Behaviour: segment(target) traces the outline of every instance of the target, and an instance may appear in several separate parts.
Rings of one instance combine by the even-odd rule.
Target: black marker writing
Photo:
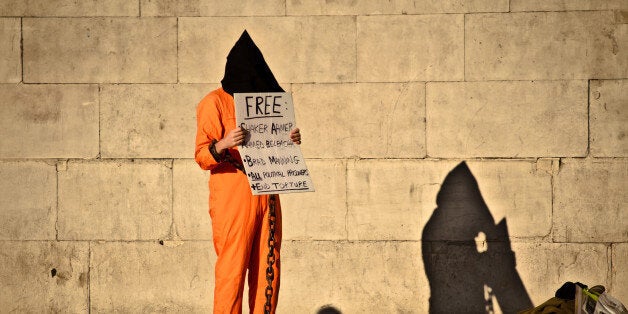
[[[278,165],[283,165],[292,163],[293,164],[299,164],[299,160],[300,161],[298,156],[282,156],[278,157],[274,156],[268,156],[269,161],[271,164]]]
[[[268,124],[262,123],[249,124],[245,123],[241,123],[240,126],[242,128],[249,132],[253,133],[257,133],[261,134],[266,132],[268,128]]]
[[[265,96],[246,96],[245,99],[247,117],[258,116],[278,115],[281,114],[280,109],[281,105],[280,103],[282,96],[274,96],[269,95]],[[252,109],[254,109],[254,113],[251,113]]]
[[[263,177],[266,178],[284,177],[284,175],[282,171],[265,171],[263,172],[262,173]]]
[[[251,181],[262,181],[262,179],[259,173],[253,172],[249,172],[248,171],[247,176],[251,178]]]
[[[272,123],[271,128],[271,134],[278,134],[281,132],[290,132],[292,129],[293,124],[291,123],[283,123],[275,124],[277,123]]]
[[[274,189],[284,190],[287,189],[298,189],[302,188],[304,189],[308,188],[307,183],[306,181],[298,181],[294,182],[289,182],[271,183]]]
[[[266,163],[264,159],[260,158],[253,158],[247,155],[246,154],[242,161],[244,162],[249,166],[247,167],[252,167],[258,165],[266,165]]]
[[[288,177],[289,176],[305,176],[309,175],[307,169],[302,169],[294,170],[290,169],[286,171]]]

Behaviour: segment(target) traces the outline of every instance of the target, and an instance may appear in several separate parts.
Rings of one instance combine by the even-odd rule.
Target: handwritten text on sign
[[[300,148],[291,141],[289,133],[296,126],[292,98],[290,93],[235,93],[234,97],[236,113],[236,124],[249,132],[244,144],[239,148],[240,154],[245,168],[252,192],[255,195],[315,191]]]

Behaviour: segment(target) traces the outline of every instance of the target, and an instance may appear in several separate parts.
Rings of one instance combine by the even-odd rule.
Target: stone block
[[[58,173],[59,206],[58,221],[59,239],[68,240],[145,240],[162,239],[168,236],[172,222],[172,174],[170,161],[118,161],[110,160],[94,162],[68,162],[66,170]]]
[[[88,83],[92,82],[105,83],[177,83],[177,18],[74,18],[70,19],[48,18],[24,18],[23,23],[23,41],[24,81],[30,83]]]
[[[581,79],[598,78],[603,79],[628,77],[628,24],[614,24],[615,17],[613,11],[575,11],[571,12],[545,12],[498,14],[471,14],[466,16],[465,31],[465,80],[532,80]]]
[[[508,1],[504,0],[493,1],[487,0],[433,0],[423,1],[401,0],[384,1],[372,0],[362,1],[358,2],[349,0],[333,1],[328,1],[318,0],[314,1],[296,0],[288,0],[286,9],[288,15],[366,15],[389,14],[419,14],[452,13],[489,12],[507,12],[509,9]]]
[[[0,84],[0,99],[4,99],[0,111],[0,158],[95,158],[98,154],[98,88],[94,85],[47,85]]]
[[[603,81],[590,81],[590,118],[591,142],[590,144],[591,154],[596,157],[628,157],[628,92],[628,80],[603,80]]]
[[[436,82],[427,84],[426,110],[427,122],[427,155],[433,157],[537,157],[586,156],[588,136],[587,117],[587,81],[553,81],[531,82],[518,81],[516,82]]]
[[[568,1],[560,0],[511,0],[510,7],[511,12],[524,11],[556,11],[579,10],[605,10],[628,9],[628,2],[621,0],[572,0]]]
[[[384,16],[358,16],[357,21],[357,81],[362,82],[436,81],[459,81],[464,79],[464,16],[460,14],[446,14],[444,15]]]
[[[357,84],[315,84],[293,85],[293,93],[296,119],[303,136],[302,150],[305,156],[319,158],[343,158],[356,156],[366,158],[421,158],[425,156],[425,110],[424,83],[359,83]]]
[[[314,184],[316,191],[312,193],[298,193],[281,195],[283,239],[288,240],[300,239],[331,240],[339,240],[346,239],[346,219],[347,211],[346,188],[346,163],[341,160],[306,160],[309,172]]]
[[[32,161],[20,162],[5,161],[0,163],[0,190],[3,191],[0,200],[0,219],[1,223],[0,234],[0,240],[54,240],[56,235],[55,226],[56,213],[57,209],[56,170],[55,166],[44,162],[36,162]]]
[[[612,282],[609,290],[609,294],[621,301],[625,304],[626,300],[628,300],[628,285],[625,283],[628,282],[628,271],[624,265],[628,265],[628,243],[612,244],[612,264],[611,272]]]
[[[209,213],[209,192],[208,183],[210,171],[203,171],[193,159],[187,159],[185,160],[175,160],[173,166],[173,215],[174,223],[178,235],[181,239],[208,240],[212,240],[212,230],[211,221]]]
[[[491,214],[493,221],[489,221],[493,226],[493,234],[497,234],[502,222],[506,225],[510,238],[537,237],[546,237],[551,233],[552,199],[552,172],[548,172],[538,166],[540,162],[514,161],[469,161],[468,165],[477,182],[482,197]],[[484,232],[491,237],[491,233],[484,230],[478,230]],[[552,163],[557,164],[558,160]]]
[[[125,0],[83,0],[79,1],[71,0],[49,0],[45,1],[37,0],[5,0],[0,3],[0,16],[50,17],[75,17],[98,16],[139,16],[139,6],[137,2]]]
[[[615,22],[619,24],[627,24],[628,22],[628,10],[617,10],[619,11],[615,11]]]
[[[430,313],[484,313],[489,306],[493,313],[516,313],[534,307],[526,290],[526,285],[516,267],[519,263],[520,257],[517,253],[513,251],[511,243],[502,241],[483,242],[481,247],[472,241],[427,241],[422,243],[422,258],[430,289]]]
[[[572,160],[568,159],[564,161],[554,183],[554,199],[553,240],[559,242],[628,242],[628,229],[626,225],[628,218],[628,160],[617,159],[613,160]]]
[[[437,164],[432,162],[409,160],[363,160],[348,163],[347,172],[347,197],[348,205],[347,230],[349,240],[419,240],[424,222],[423,217],[424,209],[431,212],[435,207],[429,207],[435,200],[438,187],[447,172],[445,164],[450,164],[452,169],[456,164],[447,161]],[[431,201],[424,205],[423,200]]]
[[[142,16],[252,16],[285,15],[285,1],[279,0],[272,0],[256,1],[250,0],[233,2],[229,1],[207,0],[141,0],[141,8]]]
[[[215,258],[211,242],[202,241],[200,242],[186,242],[179,245],[160,245],[156,242],[119,242],[97,243],[92,246],[90,281],[90,313],[110,313],[114,312],[127,313],[211,313],[213,301],[213,269]]]
[[[503,240],[509,237],[540,237],[548,235],[551,225],[551,174],[536,170],[535,164],[527,161],[478,161],[460,164],[454,160],[444,161],[388,160],[363,160],[348,164],[347,183],[349,211],[347,224],[349,240],[420,240],[423,236],[428,240],[459,241],[470,241],[482,231],[490,240]],[[472,235],[465,232],[475,230]]]
[[[196,106],[203,97],[218,86],[212,86],[196,84],[138,84],[128,85],[107,85],[101,86],[101,132],[101,157],[106,158],[194,158],[194,140],[196,132]]]
[[[222,79],[227,55],[241,34],[246,29],[259,48],[278,81],[295,83],[310,82],[343,82],[355,80],[355,18],[351,16],[322,17],[267,17],[179,18],[179,77],[181,82],[209,82],[218,83]]]
[[[89,253],[89,245],[85,242],[10,241],[0,241],[0,283],[0,307],[4,312],[25,313],[88,313],[88,301],[89,269],[88,265]]]
[[[568,281],[575,282],[581,282],[590,286],[599,285],[609,286],[609,280],[607,276],[609,262],[607,245],[601,244],[570,244],[548,243],[514,243],[513,248],[515,252],[517,264],[516,268],[533,303],[538,306],[554,296],[556,290]]]
[[[22,81],[21,37],[21,23],[20,19],[14,18],[0,18],[0,40],[3,44],[0,48],[0,83],[16,83]]]
[[[321,241],[307,242],[294,241],[282,243],[282,271],[281,288],[277,313],[316,313],[322,306],[330,304],[344,313],[426,313],[429,294],[428,282],[425,278],[420,256],[420,244],[413,242],[349,242]]]

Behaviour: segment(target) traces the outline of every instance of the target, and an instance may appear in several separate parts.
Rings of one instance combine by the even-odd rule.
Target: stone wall
[[[210,312],[212,305],[214,251],[208,211],[208,175],[194,163],[195,107],[201,98],[219,85],[228,51],[245,28],[250,32],[282,86],[293,93],[297,119],[304,141],[302,146],[317,192],[282,196],[284,235],[279,313],[313,313],[329,303],[344,313],[425,313],[429,310],[430,287],[442,283],[476,284],[478,270],[463,267],[469,252],[498,260],[514,256],[517,263],[508,269],[519,278],[533,304],[543,303],[565,280],[604,285],[614,297],[628,303],[628,39],[628,3],[624,0],[437,0],[348,1],[299,0],[227,1],[203,0],[0,0],[0,218],[0,307],[2,311],[83,313],[132,312]],[[458,194],[448,194],[445,182],[461,164],[470,170],[468,193],[476,183],[484,222],[507,223],[507,232],[496,236],[472,217],[443,224],[426,239],[428,221],[436,221],[436,208],[446,208]],[[425,259],[442,258],[434,267],[451,267],[429,280]],[[506,300],[495,284],[485,283],[494,290],[500,308]],[[473,264],[495,274],[490,262]],[[463,198],[452,207],[470,211]],[[461,237],[463,231],[472,231],[478,238]]]

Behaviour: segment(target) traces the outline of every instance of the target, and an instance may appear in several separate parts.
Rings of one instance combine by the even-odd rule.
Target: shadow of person
[[[534,307],[516,270],[515,256],[511,249],[505,217],[497,226],[482,196],[475,178],[465,162],[461,162],[445,178],[437,195],[437,206],[422,232],[422,252],[425,270],[430,286],[431,294],[429,302],[431,313],[485,313],[493,311],[493,300],[496,299],[503,313],[513,313]],[[475,239],[486,240],[479,242]]]

